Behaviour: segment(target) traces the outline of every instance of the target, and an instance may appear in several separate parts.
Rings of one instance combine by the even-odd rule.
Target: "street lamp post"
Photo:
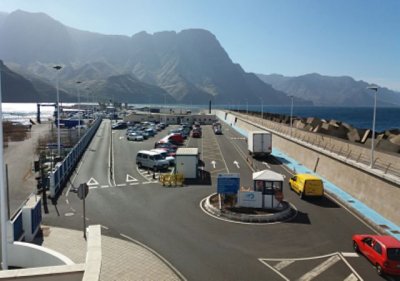
[[[377,95],[378,87],[376,86],[370,86],[366,88],[374,91],[374,100],[373,117],[372,130],[371,149],[371,159],[370,168],[373,168],[374,162],[374,151],[375,135],[375,131],[376,113],[376,109]]]
[[[164,122],[166,125],[166,95],[167,95],[165,92],[164,97]]]
[[[83,83],[80,81],[75,82],[77,83],[77,87],[78,99],[78,113],[79,119],[78,117],[79,122],[78,127],[78,137],[80,141],[80,137],[81,121],[81,115],[80,98],[80,91],[79,84]]]
[[[56,86],[57,94],[57,146],[58,156],[62,155],[61,154],[61,146],[60,127],[60,119],[59,100],[59,70],[61,70],[62,66],[58,65],[52,67],[56,70],[57,70],[57,82]]]
[[[3,130],[2,107],[2,83],[1,79],[2,73],[2,68],[3,66],[1,62],[0,67],[0,185],[1,211],[0,209],[1,215],[1,244],[2,252],[1,250],[2,258],[2,270],[8,270],[7,255],[7,222],[8,218],[7,202],[6,198],[7,196],[6,192],[5,179],[3,145]]]
[[[290,119],[290,136],[292,136],[293,119],[293,100],[294,96],[290,96],[291,100],[291,104]]]

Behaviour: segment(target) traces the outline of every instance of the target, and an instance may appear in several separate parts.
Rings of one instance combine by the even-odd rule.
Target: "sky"
[[[0,0],[0,11],[9,12],[19,9],[31,12],[43,12],[70,27],[106,34],[118,34],[130,36],[141,31],[152,33],[160,31],[178,31],[191,28],[203,28],[213,33],[233,61],[240,64],[245,71],[266,74],[276,73],[288,76],[297,76],[309,73],[316,73],[332,76],[350,76],[358,80],[362,80],[400,91],[400,0],[239,0],[15,0]]]

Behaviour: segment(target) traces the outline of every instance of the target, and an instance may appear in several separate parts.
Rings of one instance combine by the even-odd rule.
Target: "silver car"
[[[127,140],[138,141],[142,141],[144,140],[143,136],[136,133],[129,133],[127,137]]]

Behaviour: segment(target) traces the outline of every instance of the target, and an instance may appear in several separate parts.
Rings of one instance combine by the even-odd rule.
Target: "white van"
[[[155,170],[160,170],[167,169],[169,166],[169,161],[165,160],[163,156],[160,153],[152,151],[142,150],[137,153],[136,158],[136,163],[139,167],[139,168],[143,167],[148,168]]]

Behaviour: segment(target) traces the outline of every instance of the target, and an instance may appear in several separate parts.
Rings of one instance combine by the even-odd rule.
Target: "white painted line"
[[[119,139],[120,140],[124,139],[124,137],[122,136],[120,136]]]
[[[67,197],[66,200],[66,202],[69,206],[69,201]]]
[[[289,279],[281,273],[276,269],[267,263],[260,259],[259,260],[259,261],[268,267],[283,279],[286,281],[290,281],[290,279]]]
[[[345,281],[357,281],[358,279],[352,272],[348,277],[343,280]]]
[[[237,166],[238,169],[240,169],[240,167],[238,161],[237,162],[236,160],[232,163]]]
[[[126,182],[134,182],[139,181],[137,179],[128,174],[126,176]]]
[[[267,164],[269,163],[263,162],[261,163],[264,165],[269,169],[271,169],[271,167]]]
[[[89,189],[94,189],[98,188],[98,186],[89,186]]]
[[[282,261],[275,265],[274,268],[275,268],[280,271],[281,270],[286,267],[293,263],[295,261],[291,260],[285,260],[287,261]]]
[[[211,164],[215,170],[216,166],[216,162],[214,159],[212,162],[211,160]]]
[[[297,280],[302,281],[309,281],[313,279],[323,272],[325,271],[336,263],[340,260],[341,260],[339,256],[338,255],[334,255],[336,256],[333,256],[327,260],[323,262],[312,270],[305,274]]]
[[[101,228],[108,230],[109,228],[103,225],[101,225]]]
[[[142,184],[151,184],[153,182],[142,182]]]
[[[353,273],[354,275],[358,277],[359,281],[363,281],[363,277],[362,279],[361,277],[357,272],[350,264],[343,256],[341,253],[338,253],[340,258],[341,258],[344,263],[348,266]]]
[[[128,184],[118,184],[115,186],[121,187],[122,186],[126,186]]]
[[[102,185],[101,188],[108,188],[110,186],[108,185]]]
[[[130,183],[129,185],[131,186],[140,184],[138,183]]]
[[[359,257],[359,255],[357,253],[353,252],[341,252],[342,256],[345,257]]]
[[[87,183],[88,186],[99,185],[99,184],[92,176],[92,179],[91,177]]]

